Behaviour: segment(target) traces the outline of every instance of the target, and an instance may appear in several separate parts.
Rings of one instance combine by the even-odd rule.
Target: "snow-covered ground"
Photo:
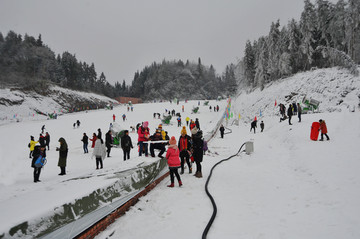
[[[342,71],[331,69],[296,75],[287,81],[279,81],[261,91],[255,91],[248,94],[243,93],[232,101],[232,112],[236,118],[240,112],[240,126],[232,125],[232,118],[227,127],[233,131],[222,139],[218,135],[208,143],[209,151],[203,158],[203,179],[195,178],[187,171],[182,176],[183,187],[168,188],[169,178],[162,182],[97,238],[200,238],[212,213],[212,206],[204,191],[205,182],[212,166],[221,160],[235,153],[244,142],[253,140],[255,152],[250,155],[243,154],[219,165],[214,171],[209,188],[218,206],[218,213],[207,238],[360,238],[360,208],[359,204],[360,164],[360,114],[358,109],[359,99],[359,77],[353,77]],[[35,220],[46,212],[109,181],[101,176],[132,167],[152,158],[138,158],[134,149],[129,161],[123,162],[121,149],[113,149],[111,158],[105,159],[103,170],[95,170],[95,161],[82,151],[81,139],[83,131],[90,135],[100,127],[105,134],[115,112],[121,127],[128,128],[148,119],[152,134],[160,121],[152,118],[154,112],[162,113],[167,109],[181,111],[181,106],[168,103],[136,104],[133,112],[127,112],[124,106],[117,107],[112,111],[103,110],[65,115],[56,120],[40,121],[25,121],[0,126],[0,131],[3,136],[0,140],[0,235],[13,226],[28,220]],[[33,183],[27,145],[31,134],[37,137],[43,124],[51,135],[50,149],[47,153],[48,162],[40,176],[41,183]],[[279,123],[278,107],[274,107],[274,102],[288,104],[294,100],[298,102],[305,93],[309,97],[319,100],[321,113],[303,115],[301,124],[294,116],[292,127],[286,121]],[[220,113],[210,112],[207,106],[200,106],[200,113],[195,116],[190,114],[192,108],[197,102],[186,103],[184,117],[199,118],[204,133],[210,132],[223,112],[226,102],[211,101],[210,105],[220,104]],[[59,136],[67,140],[70,149],[68,159],[67,175],[60,178],[57,163],[58,154],[55,150]],[[316,142],[309,139],[311,123],[320,119],[326,120],[330,141]],[[265,123],[265,132],[250,133],[250,121],[256,116]],[[170,136],[180,136],[180,129],[173,120],[174,125],[165,127]],[[70,179],[89,175],[99,176],[77,182]],[[288,103],[284,97],[292,92],[300,93]],[[79,118],[82,127],[73,129],[72,125]],[[123,123],[120,117],[124,112],[129,119]],[[46,202],[40,207],[35,207],[40,198]],[[132,134],[132,141],[136,144],[137,136]],[[348,93],[342,95],[343,89],[348,89]],[[19,231],[15,236],[24,237]]]

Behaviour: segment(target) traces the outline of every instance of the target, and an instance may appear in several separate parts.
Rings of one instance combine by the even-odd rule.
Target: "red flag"
[[[257,121],[257,117],[255,115],[254,121]]]
[[[277,101],[275,99],[275,106],[277,106]]]

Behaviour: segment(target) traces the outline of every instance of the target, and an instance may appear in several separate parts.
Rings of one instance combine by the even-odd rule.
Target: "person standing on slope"
[[[170,187],[174,187],[174,181],[175,175],[177,179],[180,187],[182,186],[182,182],[180,176],[178,172],[178,169],[180,166],[181,165],[179,157],[179,149],[176,145],[176,140],[174,136],[173,135],[169,141],[169,146],[166,155],[167,162],[169,167],[171,184],[167,186]]]

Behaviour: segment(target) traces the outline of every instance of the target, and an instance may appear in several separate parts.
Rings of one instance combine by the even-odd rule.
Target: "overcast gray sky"
[[[243,55],[246,39],[254,40],[263,35],[268,34],[271,22],[280,19],[281,27],[292,18],[299,20],[304,5],[303,0],[100,0],[0,0],[0,31],[5,37],[10,29],[22,35],[26,33],[37,38],[40,33],[44,42],[57,54],[67,51],[76,55],[78,60],[84,61],[90,64],[93,62],[99,75],[103,71],[110,83],[121,82],[125,79],[128,85],[132,80],[135,72],[156,61],[177,59],[195,61],[200,57],[203,64],[208,65],[213,64],[218,74],[222,73],[227,64],[234,63]]]

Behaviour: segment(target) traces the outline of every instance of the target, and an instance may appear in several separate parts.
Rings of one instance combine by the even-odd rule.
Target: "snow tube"
[[[320,123],[318,122],[313,122],[311,128],[310,139],[314,141],[317,141],[319,133]]]

